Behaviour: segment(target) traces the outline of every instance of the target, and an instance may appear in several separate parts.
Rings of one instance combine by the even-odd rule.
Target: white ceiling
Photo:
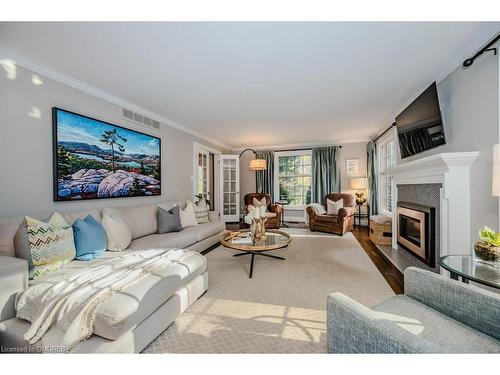
[[[500,23],[385,23],[320,22],[312,23],[0,23],[0,45],[31,59],[152,111],[179,124],[231,146],[290,144],[364,139],[391,123],[396,115],[425,87],[457,66],[466,54],[479,48],[500,27]]]

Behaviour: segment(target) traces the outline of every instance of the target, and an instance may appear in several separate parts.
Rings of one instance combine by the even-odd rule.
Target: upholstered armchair
[[[271,198],[269,195],[261,193],[249,193],[244,196],[245,213],[248,213],[248,206],[250,205],[254,206],[253,201],[254,198],[260,201],[261,199],[265,197],[267,204],[267,212],[268,210],[266,225],[265,223],[266,228],[273,229],[280,229],[283,212],[283,207],[280,205],[272,204]]]
[[[336,202],[341,199],[343,199],[343,207],[339,209],[338,214],[336,215],[326,213],[321,215],[316,213],[316,210],[310,206],[307,207],[307,211],[309,223],[309,227],[311,231],[320,231],[332,233],[340,235],[353,230],[355,210],[356,208],[355,196],[351,194],[332,193],[334,194],[327,194],[324,199],[325,210],[327,207],[327,199]]]
[[[404,272],[404,295],[397,295],[383,301],[371,308],[366,307],[345,295],[339,292],[329,295],[327,301],[327,352],[332,353],[488,353],[500,353],[500,294],[450,279],[448,277],[414,267],[408,267]]]

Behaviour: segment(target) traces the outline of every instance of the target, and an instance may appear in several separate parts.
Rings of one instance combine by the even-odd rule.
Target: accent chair
[[[500,353],[500,294],[460,282],[429,271],[414,267],[409,267],[404,272],[404,294],[391,297],[370,309],[339,292],[329,295],[327,301],[327,352],[332,353]]]
[[[337,215],[329,214],[325,214],[321,215],[317,214],[313,207],[307,207],[307,211],[309,223],[309,229],[312,231],[320,231],[337,234],[342,236],[345,233],[353,230],[354,222],[354,218],[356,207],[356,199],[354,195],[350,194],[334,193],[331,194],[327,194],[324,199],[325,210],[327,207],[327,199],[336,202],[341,199],[343,199],[343,207],[340,208]]]
[[[253,204],[253,200],[254,198],[260,201],[265,196],[267,204],[268,217],[266,222],[265,227],[269,229],[279,229],[281,225],[283,212],[283,207],[280,205],[272,204],[271,198],[268,194],[260,193],[249,193],[244,196],[245,213],[248,213],[248,206]]]

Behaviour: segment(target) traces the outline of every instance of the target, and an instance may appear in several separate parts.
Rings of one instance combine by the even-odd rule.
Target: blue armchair
[[[404,286],[405,294],[395,296],[370,309],[360,304],[341,293],[330,294],[327,303],[327,352],[332,353],[500,353],[500,294],[495,293],[453,280],[441,275],[411,267],[404,271]]]

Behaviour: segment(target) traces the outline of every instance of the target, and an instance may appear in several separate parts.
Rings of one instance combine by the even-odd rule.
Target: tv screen
[[[405,158],[432,148],[445,144],[445,137],[436,84],[435,82],[430,86],[403,111],[396,118],[396,124],[398,135],[401,154],[401,158]]]
[[[152,196],[161,194],[161,142],[160,138],[145,134],[92,118],[58,108],[53,108],[54,195],[54,201],[71,201],[138,196]]]

